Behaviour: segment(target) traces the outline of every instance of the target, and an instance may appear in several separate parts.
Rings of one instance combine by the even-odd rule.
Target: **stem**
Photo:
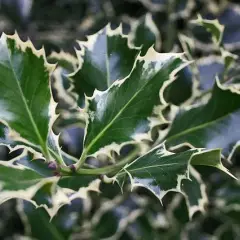
[[[121,160],[117,163],[111,166],[104,167],[100,168],[92,169],[78,169],[77,172],[78,174],[95,175],[106,174],[116,172],[121,168],[127,164],[128,163],[135,159],[139,152],[139,151],[138,147],[137,149],[133,150],[130,154]]]
[[[84,163],[86,159],[88,149],[84,149],[79,160],[75,165],[76,170],[80,169],[80,168]]]
[[[63,170],[63,172],[68,173],[72,172],[71,171],[66,165],[64,161],[61,156],[60,156],[51,149],[49,147],[49,150],[54,157],[54,158],[56,161],[61,170]]]
[[[169,0],[167,7],[168,17],[169,17],[167,27],[167,33],[164,50],[165,52],[169,52],[171,51],[174,44],[176,29],[176,24],[175,20],[172,20],[170,16],[174,11],[176,3],[176,1],[174,0]]]

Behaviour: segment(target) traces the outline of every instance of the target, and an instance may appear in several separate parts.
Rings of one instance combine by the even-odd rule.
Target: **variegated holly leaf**
[[[191,167],[189,173],[190,171],[190,181],[187,179],[182,181],[181,190],[183,193],[185,197],[188,208],[189,215],[190,219],[191,219],[195,212],[199,211],[204,213],[205,212],[205,208],[208,202],[207,194],[206,191],[206,187],[201,178],[200,174],[192,167]]]
[[[177,191],[182,192],[182,190],[188,192],[189,186],[184,187],[183,180],[190,180],[190,176],[189,169],[190,165],[199,165],[210,166],[218,168],[223,171],[231,175],[225,167],[221,164],[220,157],[220,150],[218,149],[210,151],[205,151],[198,149],[193,149],[183,152],[175,154],[166,150],[164,143],[154,148],[150,151],[144,155],[140,157],[131,163],[126,165],[121,172],[117,174],[117,178],[118,178],[120,182],[123,182],[127,174],[129,176],[132,188],[139,186],[147,188],[161,200],[166,193],[170,191]],[[190,205],[194,205],[196,200],[191,197],[188,200]]]
[[[193,90],[193,76],[190,65],[185,68],[179,71],[176,76],[176,80],[171,84],[167,87],[164,93],[164,99],[168,102],[178,106],[185,102],[186,101],[192,96]],[[181,91],[178,90],[181,88]]]
[[[161,47],[161,36],[159,31],[155,23],[151,14],[147,14],[139,20],[132,20],[130,23],[131,28],[131,32],[129,33],[129,37],[133,45],[141,47],[141,55],[144,55],[150,47],[154,46],[154,49],[159,52]],[[191,97],[192,91],[192,74],[190,71],[189,67],[188,67],[181,70],[177,75],[176,80],[165,90],[164,97],[167,102],[170,102],[176,105],[179,105]],[[182,91],[179,91],[179,87],[181,87]]]
[[[160,33],[153,19],[153,15],[147,14],[141,19],[130,22],[131,30],[129,37],[134,46],[142,46],[141,55],[144,55],[150,47],[154,46],[154,49],[159,52],[161,45],[161,38]],[[164,96],[165,100],[174,104],[179,105],[191,97],[192,91],[192,74],[189,68],[185,68],[178,73],[176,81],[169,86],[166,90]],[[182,91],[179,91],[179,87],[181,87]]]
[[[220,45],[223,36],[224,26],[220,24],[218,20],[213,20],[203,19],[199,14],[197,20],[192,21],[192,23],[195,23],[203,27],[209,32],[211,33],[214,44],[215,42],[218,45]]]
[[[46,163],[43,159],[39,159],[31,153],[30,153],[25,150],[20,155],[9,161],[0,161],[0,204],[10,199],[14,198],[26,200],[36,207],[42,206],[51,218],[55,216],[59,209],[63,206],[70,203],[76,199],[84,199],[88,198],[88,193],[91,191],[99,192],[99,186],[101,181],[94,175],[87,175],[65,176],[59,177],[59,170],[56,164],[52,162],[50,164]]]
[[[37,208],[29,202],[18,200],[18,211],[20,215],[25,226],[25,234],[29,235],[38,239],[68,239],[69,235],[73,233],[75,227],[79,226],[79,219],[80,221],[83,214],[83,205],[82,200],[78,199],[69,204],[64,206],[60,208],[57,214],[51,219],[49,215],[43,207]],[[39,229],[39,219],[43,223]]]
[[[85,187],[92,183],[92,189],[95,189],[97,193],[98,190],[99,192],[99,185],[101,181],[94,175],[78,175],[74,176],[64,176],[60,179],[58,183],[60,187],[72,189],[76,191],[80,189],[81,188]]]
[[[106,91],[102,92],[96,92],[92,98],[88,98],[87,108],[88,122],[85,136],[83,153],[81,158],[83,162],[87,155],[91,155],[98,152],[99,150],[107,152],[112,149],[118,151],[123,144],[137,141],[144,137],[150,138],[142,133],[147,133],[150,129],[150,123],[148,119],[153,113],[154,106],[159,104],[159,91],[163,103],[162,93],[167,85],[173,81],[176,73],[188,64],[182,57],[182,54],[162,54],[158,53],[151,47],[144,57],[139,56],[131,73],[127,78],[116,82]]]
[[[213,89],[211,98],[206,104],[193,107],[189,109],[185,109],[180,110],[173,122],[169,132],[166,137],[166,145],[174,147],[178,145],[190,144],[195,147],[205,148],[209,149],[214,148],[223,148],[223,154],[227,155],[231,152],[231,147],[239,140],[240,128],[239,124],[240,110],[240,92],[230,87],[225,87],[217,80]]]
[[[48,165],[45,160],[40,158],[40,155],[38,156],[24,150],[21,155],[19,155],[14,159],[12,159],[14,165],[18,165],[23,166],[32,170],[44,177],[53,177],[54,175],[54,173],[53,169],[49,168]]]
[[[45,54],[43,49],[39,50],[35,49],[30,41],[24,42],[20,40],[17,34],[10,36],[3,34],[0,41],[0,49],[1,53],[0,60],[0,104],[1,108],[0,115],[0,121],[7,125],[10,130],[10,135],[13,140],[21,142],[26,145],[34,146],[41,149],[45,156],[49,157],[47,144],[50,128],[50,123],[54,114],[54,108],[55,104],[52,102],[49,80],[50,74],[53,69],[52,65],[48,64],[45,58]]]
[[[132,20],[132,22],[130,22],[131,27],[131,31],[129,35],[131,41],[134,46],[142,47],[141,50],[141,55],[145,55],[148,49],[154,45],[154,47],[157,51],[160,50],[161,44],[161,38],[160,33],[157,27],[152,18],[152,15],[148,14],[141,19],[139,20]]]
[[[88,37],[88,41],[84,42],[79,42],[81,50],[77,52],[79,60],[79,67],[76,71],[71,77],[73,81],[74,86],[74,90],[78,95],[80,99],[86,94],[87,96],[91,96],[96,88],[97,89],[102,91],[110,87],[113,82],[119,79],[126,77],[131,71],[134,64],[136,58],[140,51],[140,49],[130,45],[128,36],[122,34],[122,26],[120,25],[116,30],[112,30],[109,24],[103,29],[97,33]]]
[[[14,198],[18,198],[26,200],[36,205],[36,204],[32,199],[39,189],[40,189],[47,184],[55,184],[59,178],[55,177],[51,177],[47,178],[29,168],[25,167],[22,165],[13,165],[12,161],[9,162],[5,161],[0,161],[0,190],[1,188],[0,197],[0,204],[10,199]]]
[[[77,69],[78,63],[78,59],[74,56],[69,53],[62,51],[58,52],[60,53],[56,52],[52,52],[47,58],[50,63],[57,64],[57,66],[62,68],[68,71],[69,73],[72,72]]]
[[[236,66],[234,66],[232,65],[235,65],[233,64],[237,62],[235,61],[239,58],[238,57],[237,55],[233,54],[225,49],[223,48],[221,48],[220,51],[221,51],[221,55],[224,61],[224,65],[226,70],[229,70],[232,66],[233,66],[233,67],[234,69],[238,67]]]
[[[78,66],[78,59],[74,56],[70,54],[63,51],[62,51],[58,53],[57,52],[53,52],[47,57],[48,61],[58,65],[52,76],[52,85],[53,93],[55,100],[58,104],[57,108],[61,110],[65,109],[67,110],[76,106],[76,97],[72,92],[72,87],[73,87],[69,77],[69,74],[76,70]]]

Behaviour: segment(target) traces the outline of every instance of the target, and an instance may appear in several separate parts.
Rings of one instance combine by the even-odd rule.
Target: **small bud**
[[[57,167],[56,163],[52,161],[52,162],[49,163],[48,166],[49,169],[56,170],[57,168]]]
[[[53,172],[54,176],[59,177],[61,177],[61,173],[57,171],[55,171]]]
[[[74,164],[70,165],[69,167],[74,174],[76,172],[76,168]]]

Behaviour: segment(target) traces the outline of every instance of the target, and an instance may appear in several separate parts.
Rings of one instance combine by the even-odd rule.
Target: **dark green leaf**
[[[131,23],[131,31],[130,35],[132,38],[132,42],[134,46],[142,47],[141,50],[141,55],[145,55],[148,49],[154,45],[154,48],[159,51],[161,42],[160,35],[160,33],[157,27],[153,21],[152,17],[149,13],[143,18],[139,20],[138,20]]]
[[[159,145],[153,149],[143,156],[137,159],[128,165],[127,164],[124,168],[117,176],[121,181],[119,182],[124,181],[124,177],[128,173],[131,183],[132,187],[139,186],[144,187],[148,189],[152,192],[161,200],[166,193],[170,191],[178,191],[180,192],[186,190],[186,194],[191,187],[186,183],[182,185],[182,180],[189,181],[190,177],[189,168],[190,164],[195,165],[199,165],[210,166],[218,168],[223,171],[229,174],[227,169],[223,167],[220,161],[220,152],[218,149],[210,151],[202,151],[198,149],[194,149],[187,151],[175,154],[166,150],[164,145]],[[191,214],[191,205],[194,205],[196,200],[194,196],[189,196],[188,202],[190,207],[190,216]],[[193,178],[193,183],[196,187],[196,182]]]
[[[38,190],[46,184],[49,183],[53,183],[57,181],[57,178],[54,177],[50,178],[45,178],[38,173],[30,169],[20,165],[13,165],[12,162],[6,162],[0,161],[0,179],[1,185],[0,200],[0,204],[12,198],[19,198],[24,199],[30,201]]]
[[[192,218],[193,214],[198,211],[205,212],[205,208],[208,201],[206,191],[206,187],[202,180],[200,175],[195,169],[191,168],[190,169],[190,177],[191,181],[187,180],[183,180],[182,183],[181,189],[185,196],[188,208],[190,218]]]
[[[184,102],[191,97],[192,93],[192,89],[193,81],[192,83],[193,75],[191,71],[190,66],[188,66],[177,73],[176,79],[172,84],[167,87],[164,93],[164,98],[166,101],[171,103],[175,105],[179,105]],[[181,91],[179,90],[180,88],[181,90]]]
[[[180,111],[173,122],[170,130],[166,138],[168,146],[175,146],[180,144],[189,143],[194,147],[207,148],[209,149],[214,148],[222,148],[224,154],[229,154],[233,145],[239,140],[240,128],[239,124],[240,104],[240,96],[239,92],[233,89],[224,87],[217,81],[215,85],[210,99],[207,104],[194,107],[188,110],[180,110]]]
[[[3,34],[0,41],[0,86],[0,106],[1,104],[0,120],[7,124],[11,130],[11,136],[16,140],[42,148],[42,150],[47,156],[47,139],[49,131],[50,118],[49,114],[50,110],[50,106],[51,94],[49,84],[49,78],[52,67],[46,62],[44,52],[43,50],[36,51],[30,41],[23,43],[16,34],[12,36],[7,36]]]
[[[224,26],[220,24],[218,20],[213,20],[201,19],[203,18],[199,15],[198,14],[198,19],[195,21],[191,21],[202,26],[208,31],[212,34],[212,38],[214,42],[215,43],[219,45],[221,44],[224,28]]]
[[[48,61],[58,65],[58,67],[60,67],[68,71],[69,73],[74,71],[77,68],[78,62],[77,58],[66,52],[62,51],[58,53],[57,52],[53,52],[47,57]]]
[[[50,221],[50,217],[44,208],[36,208],[35,206],[28,202],[23,202],[25,203],[21,203],[21,212],[25,211],[24,212],[25,217],[24,219],[25,223],[27,220],[27,230],[30,231],[31,236],[36,238],[37,239],[41,240],[50,239],[62,240],[66,239],[67,235],[64,234],[63,227],[59,227],[54,224]],[[39,227],[39,223],[41,223],[41,227]]]
[[[30,152],[25,155],[23,153],[23,156],[18,160],[15,162],[19,165],[22,165],[33,170],[41,175],[45,177],[50,177],[54,174],[52,170],[48,168],[48,165],[45,160],[41,159],[36,159],[34,155]]]
[[[131,71],[136,58],[140,51],[139,49],[129,45],[129,41],[128,37],[122,34],[122,26],[120,26],[115,30],[110,29],[112,28],[108,24],[105,28],[94,35],[88,37],[88,42],[79,42],[80,48],[81,46],[81,51],[77,52],[79,59],[79,66],[78,70],[74,73],[72,77],[74,86],[75,87],[74,91],[77,93],[81,100],[83,94],[90,96],[92,95],[95,89],[101,90],[101,91],[105,90],[115,81],[123,78],[127,76]]]
[[[77,191],[81,188],[88,187],[92,182],[92,188],[90,187],[92,190],[100,191],[99,190],[100,179],[97,179],[95,175],[79,175],[77,176],[72,176],[66,177],[68,176],[63,177],[59,180],[58,185],[64,188],[68,188]]]
[[[139,56],[129,77],[123,80],[117,82],[105,92],[97,92],[93,97],[88,100],[88,107],[87,111],[88,115],[88,123],[85,137],[83,157],[88,154],[92,154],[100,150],[101,148],[110,149],[114,146],[117,151],[117,147],[127,142],[132,142],[139,138],[139,134],[148,132],[150,128],[148,118],[153,112],[154,106],[159,104],[159,91],[163,91],[165,85],[169,84],[173,80],[174,74],[187,64],[182,58],[182,54],[162,54],[158,53],[151,47],[144,57]]]

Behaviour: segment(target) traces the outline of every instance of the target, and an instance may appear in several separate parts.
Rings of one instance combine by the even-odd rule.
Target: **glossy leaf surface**
[[[207,194],[206,191],[206,187],[202,180],[200,175],[196,170],[191,167],[190,170],[190,182],[187,178],[187,180],[183,180],[182,183],[181,189],[184,194],[188,208],[190,218],[192,217],[195,212],[200,211],[204,213],[205,212],[205,208],[208,202]]]
[[[0,161],[0,179],[1,185],[0,200],[0,204],[12,198],[19,198],[34,202],[32,199],[37,191],[47,183],[53,183],[57,181],[57,177],[46,178],[38,173],[30,169],[23,166],[14,165],[10,162],[6,162]]]
[[[189,143],[193,146],[203,148],[222,148],[224,154],[228,154],[231,150],[231,146],[237,142],[239,138],[240,95],[238,91],[230,88],[225,88],[217,81],[213,90],[212,96],[207,104],[194,107],[188,110],[180,110],[173,122],[170,130],[166,138],[167,140],[167,145],[171,146],[175,146],[180,144]]]
[[[130,35],[132,39],[131,39],[134,46],[141,47],[141,55],[144,55],[150,47],[154,46],[155,49],[158,50],[160,49],[161,41],[160,33],[152,18],[153,17],[149,14],[148,14],[141,19],[137,21],[132,22],[131,25],[131,31]]]
[[[3,34],[0,41],[0,103],[1,109],[0,116],[0,120],[7,124],[12,131],[12,135],[14,139],[29,143],[36,146],[41,147],[43,152],[47,153],[47,140],[49,129],[49,124],[50,120],[49,113],[51,96],[49,84],[49,79],[51,68],[46,62],[43,50],[35,50],[30,41],[23,43],[16,34],[13,36],[7,36]]]
[[[117,175],[122,181],[124,175],[128,174],[132,185],[132,187],[139,186],[144,187],[148,189],[152,192],[161,200],[165,194],[169,191],[182,191],[182,186],[187,192],[190,187],[181,182],[185,179],[189,181],[190,177],[189,168],[190,164],[195,165],[202,165],[216,167],[222,170],[228,172],[221,164],[219,150],[209,151],[202,151],[195,149],[175,154],[166,150],[164,145],[159,145],[153,149],[143,156],[137,159],[128,165]],[[193,201],[196,201],[196,199],[190,198],[188,203],[193,206]]]
[[[149,124],[148,117],[150,117],[153,111],[154,106],[159,104],[159,91],[168,80],[173,78],[174,73],[185,65],[181,54],[162,54],[155,52],[152,47],[144,57],[139,56],[129,77],[124,80],[119,81],[106,91],[97,93],[89,100],[87,114],[88,112],[88,122],[84,145],[84,154],[92,154],[103,148],[113,144],[115,147],[120,144],[136,140],[139,133],[143,133],[149,131]]]
[[[107,89],[115,80],[121,79],[127,76],[131,71],[136,58],[140,51],[138,48],[133,47],[129,45],[129,40],[127,36],[122,34],[122,27],[120,26],[114,30],[112,30],[109,24],[105,28],[94,35],[89,36],[87,42],[79,42],[80,48],[81,46],[81,51],[77,52],[79,59],[79,67],[72,77],[75,89],[74,90],[80,97],[84,94],[91,97],[95,89],[103,91]]]

